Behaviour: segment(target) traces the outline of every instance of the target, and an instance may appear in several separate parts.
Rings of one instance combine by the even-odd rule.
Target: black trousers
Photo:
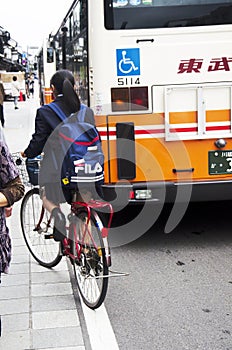
[[[4,127],[5,120],[4,119],[3,105],[0,104],[0,120],[3,127]]]

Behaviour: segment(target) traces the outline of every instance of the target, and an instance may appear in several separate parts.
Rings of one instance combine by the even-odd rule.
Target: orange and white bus
[[[50,34],[46,50],[54,51],[53,69],[65,68],[71,70],[75,77],[81,100],[94,110],[96,123],[101,135],[105,157],[105,195],[114,203],[174,202],[178,198],[179,202],[204,200],[221,200],[232,199],[232,53],[232,0],[75,0],[57,31]]]
[[[46,39],[45,38],[43,45],[43,46],[38,54],[37,60],[38,60],[39,85],[39,90],[40,100],[41,104],[48,103],[52,102],[53,98],[50,87],[50,80],[53,74],[55,73],[56,69],[56,61],[55,52],[54,48],[50,46],[50,41]]]

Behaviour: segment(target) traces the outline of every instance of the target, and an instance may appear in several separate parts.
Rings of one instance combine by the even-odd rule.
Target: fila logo
[[[100,163],[98,161],[95,165],[93,169],[91,168],[91,164],[87,164],[84,159],[80,159],[73,162],[75,167],[75,172],[77,175],[79,171],[83,172],[87,174],[93,174],[104,171]]]

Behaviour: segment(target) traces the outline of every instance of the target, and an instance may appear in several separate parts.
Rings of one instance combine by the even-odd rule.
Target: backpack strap
[[[83,104],[81,104],[80,107],[80,109],[78,113],[78,118],[79,122],[83,122],[83,123],[85,122],[84,118],[85,120],[85,117],[87,106]]]
[[[62,109],[56,104],[54,103],[50,103],[52,104],[46,105],[55,112],[61,121],[67,120],[65,119],[67,118],[66,116]],[[80,122],[84,122],[86,110],[86,105],[82,104],[80,105],[80,109],[78,113],[78,119]]]
[[[62,110],[57,104],[53,103],[50,104],[46,106],[48,107],[54,111],[57,115],[61,121],[63,121],[67,118],[65,114]]]

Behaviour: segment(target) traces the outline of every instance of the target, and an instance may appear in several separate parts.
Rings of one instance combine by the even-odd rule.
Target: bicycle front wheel
[[[51,217],[50,213],[43,208],[42,201],[40,197],[39,190],[38,188],[33,188],[27,192],[22,201],[20,213],[21,226],[24,238],[27,246],[30,252],[36,261],[41,265],[45,267],[50,268],[56,266],[60,261],[62,257],[60,250],[60,243],[55,241],[52,237],[53,231],[53,225],[51,221]]]
[[[91,211],[91,216],[89,221],[87,211],[83,209],[77,213],[73,222],[73,255],[75,256],[74,263],[74,272],[82,299],[86,305],[92,309],[98,308],[103,302],[107,293],[108,283],[108,276],[109,272],[106,255],[109,250],[108,245],[107,238],[102,239],[100,228],[101,223],[99,218],[95,212]]]

